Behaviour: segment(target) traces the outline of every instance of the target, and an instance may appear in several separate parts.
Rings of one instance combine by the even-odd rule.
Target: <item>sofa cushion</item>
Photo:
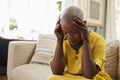
[[[39,63],[42,64],[40,63],[44,64],[48,64],[49,61],[53,56],[54,51],[55,47],[56,38],[55,35],[51,34],[41,34],[39,37],[37,45],[35,51],[35,53],[32,58],[30,63]]]
[[[27,65],[22,65],[17,67],[12,70],[11,77],[9,77],[13,80],[47,80],[47,79],[52,73],[50,67],[51,66],[45,65],[40,64],[42,65],[39,64],[25,64]]]
[[[119,41],[117,40],[113,40],[115,41],[111,41],[109,44],[108,42],[107,47],[106,57],[105,66],[105,70],[112,78],[117,79],[118,75],[118,53],[119,45]]]

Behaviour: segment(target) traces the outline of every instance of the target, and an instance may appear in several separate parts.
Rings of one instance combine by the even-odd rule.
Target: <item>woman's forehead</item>
[[[72,21],[68,22],[62,22],[60,23],[62,27],[73,27],[74,26]]]
[[[61,27],[63,31],[66,30],[64,31],[69,30],[74,30],[75,29],[73,23],[71,22],[64,22],[66,23],[62,23],[61,26]]]

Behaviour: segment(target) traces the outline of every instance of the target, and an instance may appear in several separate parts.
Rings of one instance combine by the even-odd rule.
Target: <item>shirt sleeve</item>
[[[98,39],[97,37],[95,44],[93,45],[95,45],[92,53],[93,53],[94,60],[97,66],[98,65],[100,68],[101,70],[103,66],[105,61],[105,57],[106,49],[106,45],[105,41],[103,37],[99,37]]]

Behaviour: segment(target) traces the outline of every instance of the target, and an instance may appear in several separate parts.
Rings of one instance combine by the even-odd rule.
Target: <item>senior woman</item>
[[[55,30],[54,32],[57,38],[57,41],[55,53],[50,65],[53,73],[48,79],[49,80],[92,80],[90,79],[97,80],[111,80],[110,76],[105,72],[104,68],[105,60],[106,46],[104,38],[100,35],[96,33],[93,31],[89,31],[85,21],[84,22],[83,13],[78,7],[73,6],[69,6],[71,7],[66,8],[61,15],[60,19],[59,20],[56,25]]]

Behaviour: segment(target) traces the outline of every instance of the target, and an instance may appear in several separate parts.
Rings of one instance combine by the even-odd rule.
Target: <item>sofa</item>
[[[30,64],[30,61],[32,57],[36,47],[37,42],[20,41],[11,41],[9,44],[8,55],[8,59],[7,74],[8,80],[47,80],[48,77],[52,74],[51,69],[49,65],[41,64]],[[108,43],[107,44],[106,60],[105,63],[106,61],[105,68],[106,72],[110,75],[113,80],[120,80],[120,51],[119,53],[120,49],[120,41],[116,40],[114,40]]]
[[[0,37],[0,74],[6,74],[7,72],[6,73],[7,69],[7,62],[8,50],[8,46],[10,41],[20,41],[22,39],[16,39],[10,38]]]

